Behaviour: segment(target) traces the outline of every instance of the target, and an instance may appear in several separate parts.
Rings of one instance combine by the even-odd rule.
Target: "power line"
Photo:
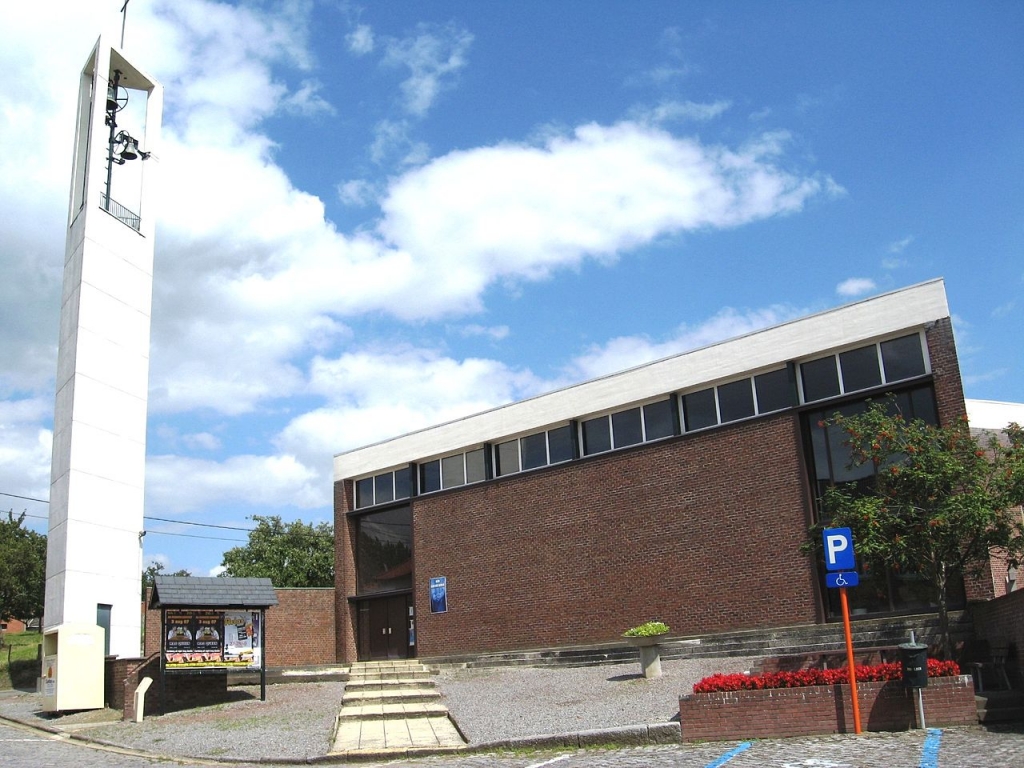
[[[168,532],[151,530],[146,532],[147,534],[167,536],[174,536],[207,540],[235,542],[244,544],[247,540],[242,539],[194,535],[174,532]],[[43,520],[48,520],[47,516],[30,514],[26,512],[25,517]],[[193,523],[186,523],[194,525],[207,525],[210,527],[227,527],[225,526],[216,526],[211,524]],[[239,529],[232,529],[246,531],[251,529]],[[95,523],[89,523],[93,525],[102,525]],[[171,522],[184,522],[182,521],[168,521]],[[163,519],[157,518],[146,518],[149,519]],[[12,494],[3,494],[7,496]]]
[[[256,529],[242,527],[230,526],[164,518],[152,516],[144,516],[144,520],[148,520],[178,524],[204,527],[249,532]],[[41,499],[4,492],[0,492],[0,495],[25,500],[48,504],[50,501]],[[26,515],[29,517],[33,517],[41,519],[47,518],[35,515]],[[237,539],[224,539],[234,541]],[[164,534],[167,535],[176,535],[174,534]]]

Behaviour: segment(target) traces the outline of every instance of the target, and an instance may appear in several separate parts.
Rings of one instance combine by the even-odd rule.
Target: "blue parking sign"
[[[831,528],[823,530],[823,536],[826,570],[831,571],[850,571],[855,570],[855,557],[851,528]]]

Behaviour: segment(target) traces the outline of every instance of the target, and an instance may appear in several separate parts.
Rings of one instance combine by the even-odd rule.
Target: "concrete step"
[[[438,701],[441,695],[432,686],[428,688],[402,688],[398,687],[385,689],[350,690],[346,689],[342,701],[343,707],[367,705],[376,703],[387,704],[410,703],[424,703]]]
[[[1024,692],[1015,690],[997,690],[991,691],[987,690],[983,693],[976,694],[975,699],[980,723],[987,724],[1006,722],[1024,722]]]
[[[339,722],[351,720],[382,719],[411,719],[427,717],[448,716],[448,710],[444,705],[436,702],[384,703],[377,702],[372,704],[354,705],[347,705],[343,706],[338,716]]]
[[[350,679],[346,685],[346,691],[386,691],[392,689],[402,688],[433,689],[435,684],[431,678],[368,678]]]

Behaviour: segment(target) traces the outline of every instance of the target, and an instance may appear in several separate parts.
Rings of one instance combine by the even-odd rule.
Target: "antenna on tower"
[[[131,0],[125,0],[125,1],[121,9],[122,19],[122,26],[120,46],[123,50],[124,46],[125,27],[126,21],[126,11],[128,4]]]

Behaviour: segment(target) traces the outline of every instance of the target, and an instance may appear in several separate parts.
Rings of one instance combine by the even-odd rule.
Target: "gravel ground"
[[[566,667],[524,668],[520,667],[444,670],[435,679],[450,713],[472,744],[531,736],[568,733],[619,726],[659,723],[678,721],[678,697],[692,692],[693,684],[709,674],[748,671],[758,659],[737,657],[733,658],[670,661],[662,661],[663,677],[648,679],[643,678],[639,663],[570,668]]]
[[[638,663],[579,667],[506,667],[477,670],[445,669],[434,678],[450,713],[472,744],[531,736],[568,733],[619,726],[669,722],[678,718],[678,696],[691,692],[693,683],[712,673],[749,670],[754,663],[753,657],[662,662],[663,677],[644,680]],[[327,754],[344,690],[344,683],[292,683],[267,686],[267,702],[259,701],[259,686],[232,688],[233,701],[145,718],[144,723],[109,722],[121,713],[103,710],[54,717],[40,712],[41,698],[38,694],[12,693],[0,696],[0,714],[37,725],[71,731],[123,747],[166,755],[235,760],[304,759]]]

